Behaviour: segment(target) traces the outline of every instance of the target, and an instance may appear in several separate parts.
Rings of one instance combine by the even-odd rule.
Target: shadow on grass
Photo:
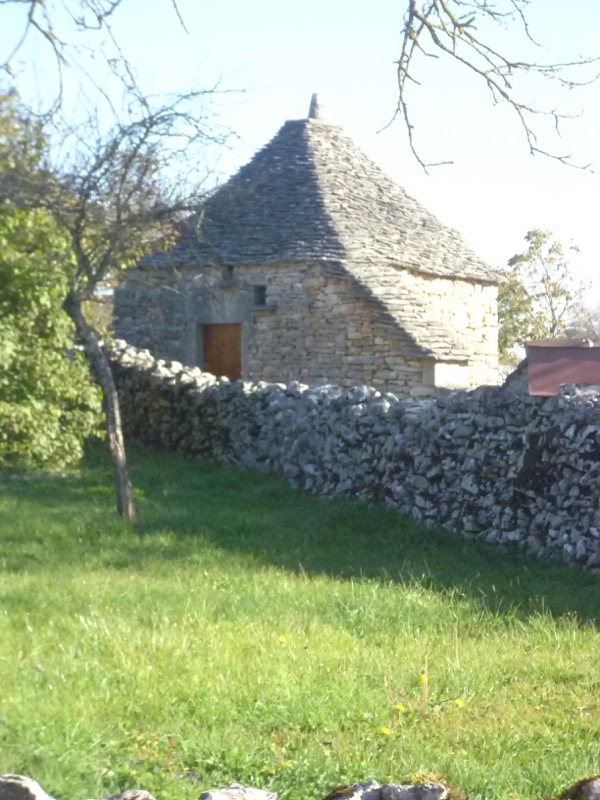
[[[36,559],[53,559],[59,564],[94,558],[109,568],[142,569],[151,559],[195,559],[200,541],[225,552],[252,557],[256,562],[290,570],[349,578],[369,578],[410,583],[415,581],[435,591],[451,591],[475,599],[494,612],[525,616],[542,611],[557,616],[570,615],[597,625],[600,620],[600,582],[597,576],[578,569],[538,562],[517,552],[464,539],[416,525],[389,510],[345,499],[322,499],[293,489],[275,477],[189,460],[166,453],[132,451],[132,472],[139,517],[134,538],[113,514],[112,478],[106,461],[96,449],[88,458],[81,478],[5,482],[0,485],[0,539],[5,550],[12,543],[21,543],[20,558],[3,566],[12,570],[33,566]],[[28,550],[19,534],[2,533],[2,514],[15,513],[1,501],[4,495],[39,521],[29,527]],[[66,518],[72,522],[53,531],[52,554],[46,551],[48,524]],[[80,534],[74,543],[73,529]]]

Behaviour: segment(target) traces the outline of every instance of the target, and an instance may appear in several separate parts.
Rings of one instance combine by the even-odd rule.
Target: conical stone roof
[[[448,330],[438,323],[427,306],[407,286],[406,271],[489,284],[498,284],[498,275],[469,249],[457,232],[444,225],[395,183],[354,144],[340,127],[315,118],[287,121],[272,140],[208,199],[197,216],[186,224],[176,245],[168,252],[146,257],[140,266],[199,266],[207,263],[231,265],[323,260],[328,271],[352,279],[358,293],[372,301],[387,320],[401,325],[412,343],[407,355],[448,359],[467,359],[468,353]]]

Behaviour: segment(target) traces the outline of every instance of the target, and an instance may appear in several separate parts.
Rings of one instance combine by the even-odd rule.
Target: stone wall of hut
[[[148,349],[157,357],[202,367],[201,325],[215,323],[239,323],[242,327],[242,376],[245,380],[284,383],[295,380],[315,386],[333,383],[345,387],[363,384],[404,397],[434,395],[435,374],[429,361],[405,355],[401,331],[358,291],[351,278],[332,273],[319,262],[205,268],[201,274],[183,270],[131,270],[115,295],[115,334],[134,346]],[[497,333],[496,288],[460,281],[411,277],[416,291],[427,298],[435,313],[474,354],[468,367],[461,372],[465,385],[497,383]]]
[[[466,344],[471,356],[469,367],[468,387],[498,383],[498,343],[497,286],[456,279],[405,272],[404,281],[411,287],[413,292],[426,300],[432,311],[447,329],[456,332],[457,339]]]

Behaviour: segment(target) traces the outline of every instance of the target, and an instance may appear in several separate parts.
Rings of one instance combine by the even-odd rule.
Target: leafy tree
[[[0,467],[21,470],[62,469],[75,463],[80,456],[84,440],[93,431],[99,432],[100,412],[99,393],[92,383],[82,354],[74,350],[74,328],[61,306],[74,267],[67,238],[49,214],[40,208],[26,207],[32,186],[50,185],[42,164],[45,143],[41,123],[26,113],[13,92],[0,97]]]
[[[60,470],[73,465],[79,460],[85,438],[100,431],[101,408],[99,392],[91,382],[85,358],[73,348],[74,327],[62,308],[68,277],[74,266],[67,240],[47,212],[41,209],[23,209],[4,199],[0,204],[0,468],[19,471]]]
[[[43,147],[38,163],[33,167],[21,157],[29,145],[26,132],[41,122],[21,108],[19,118],[27,122],[19,127],[23,136],[6,136],[6,170],[0,172],[0,197],[13,201],[23,211],[43,211],[64,236],[68,265],[61,288],[62,306],[74,324],[77,336],[83,347],[92,374],[102,393],[107,442],[113,466],[118,513],[134,522],[135,512],[121,427],[119,403],[111,370],[100,336],[87,312],[100,287],[133,264],[146,252],[171,243],[174,227],[181,214],[197,207],[201,196],[198,182],[193,177],[201,160],[195,145],[220,140],[201,112],[208,91],[175,95],[156,104],[149,98],[131,98],[125,116],[105,130],[95,118],[74,129],[66,126],[60,148]],[[55,131],[60,121],[55,115],[52,125]],[[179,176],[192,176],[191,184]]]
[[[528,246],[525,252],[515,255],[509,260],[504,282],[500,285],[498,297],[499,329],[499,352],[502,357],[508,357],[515,346],[521,346],[529,340],[556,338],[567,334],[571,321],[580,310],[584,287],[576,282],[563,247],[549,231],[535,229],[528,232],[525,237]],[[578,248],[570,247],[574,252]]]
[[[73,322],[95,380],[101,388],[106,425],[106,438],[113,466],[118,513],[134,522],[135,512],[121,427],[119,403],[110,367],[99,333],[86,315],[101,286],[138,260],[143,253],[170,242],[169,236],[181,213],[197,207],[202,183],[197,177],[203,160],[195,145],[222,141],[222,136],[206,113],[206,103],[215,89],[179,93],[163,99],[146,97],[112,27],[114,15],[126,0],[68,0],[58,5],[37,0],[0,0],[0,24],[5,11],[22,18],[23,28],[0,67],[11,76],[29,41],[54,53],[58,88],[43,118],[20,108],[19,130],[51,127],[51,146],[44,148],[40,161],[33,170],[23,161],[24,145],[22,137],[7,137],[6,170],[0,174],[0,197],[13,201],[20,209],[44,209],[67,238],[72,265],[64,291],[63,307]],[[96,116],[81,124],[62,118],[63,82],[67,70],[80,81],[83,99],[90,90],[94,91]],[[113,77],[102,89],[87,68],[91,50]],[[166,0],[166,4],[184,25],[175,0]]]

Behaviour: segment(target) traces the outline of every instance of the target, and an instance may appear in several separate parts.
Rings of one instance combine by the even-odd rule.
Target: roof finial
[[[308,119],[324,120],[324,109],[322,104],[319,99],[319,95],[315,92],[312,96],[309,110]]]

